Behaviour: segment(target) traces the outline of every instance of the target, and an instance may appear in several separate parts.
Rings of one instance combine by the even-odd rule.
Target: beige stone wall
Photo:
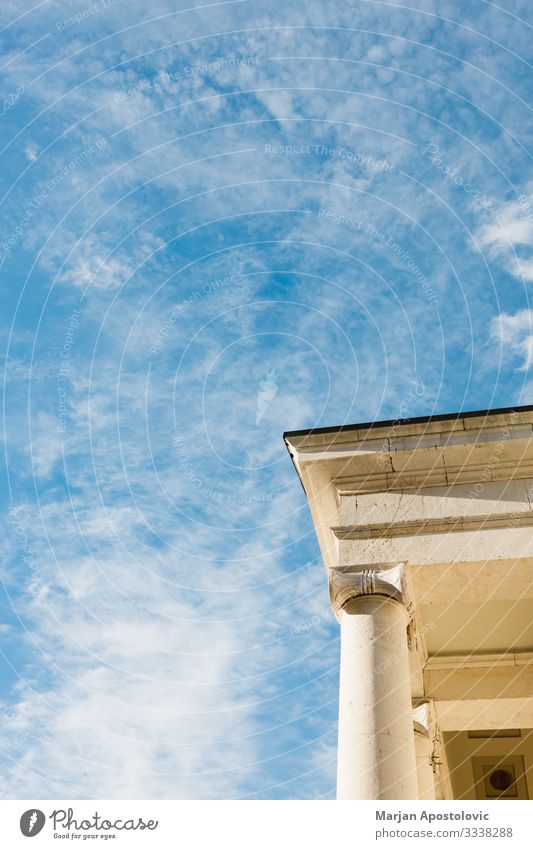
[[[469,736],[468,732],[447,732],[444,737],[454,799],[474,800],[487,798],[484,792],[486,782],[479,782],[476,794],[475,780],[484,772],[490,776],[494,768],[502,767],[513,770],[516,778],[515,786],[509,789],[507,799],[532,798],[533,794],[533,729],[522,729],[519,736],[484,738]],[[490,798],[497,797],[497,791],[488,783]]]

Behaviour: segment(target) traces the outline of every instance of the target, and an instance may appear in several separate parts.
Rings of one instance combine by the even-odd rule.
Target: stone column
[[[434,755],[433,722],[429,703],[425,702],[413,709],[413,717],[416,761],[417,772],[418,798],[422,800],[436,800],[436,787],[434,769]]]
[[[401,800],[418,798],[407,637],[408,614],[404,603],[403,570],[401,566],[391,568],[356,571],[352,566],[330,570],[330,598],[341,627],[341,646],[337,791],[337,799]]]

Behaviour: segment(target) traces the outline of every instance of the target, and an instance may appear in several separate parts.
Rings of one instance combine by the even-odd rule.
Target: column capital
[[[339,567],[329,570],[329,585],[330,603],[336,615],[350,602],[363,596],[372,595],[384,596],[406,605],[404,571],[403,563],[392,565],[387,564],[368,569],[362,569],[356,566],[347,566]]]
[[[417,766],[418,798],[424,800],[434,800],[436,796],[436,781],[435,777],[437,760],[435,754],[436,739],[435,717],[432,703],[428,700],[422,700],[413,706],[412,714],[414,730],[415,750]]]
[[[424,699],[413,705],[413,717],[414,731],[426,737],[431,740],[434,740],[436,732],[436,724],[433,705],[430,699]]]

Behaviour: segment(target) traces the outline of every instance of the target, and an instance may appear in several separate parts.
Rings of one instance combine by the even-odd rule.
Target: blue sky
[[[4,377],[0,629],[0,793],[3,798],[333,798],[335,777],[338,636],[305,497],[282,442],[283,430],[532,402],[533,177],[531,158],[531,10],[529,2],[336,2],[139,3],[135,0],[30,3],[4,0],[0,14],[2,53],[1,349]]]

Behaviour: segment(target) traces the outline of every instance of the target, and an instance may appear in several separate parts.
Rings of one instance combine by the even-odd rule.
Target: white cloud
[[[479,245],[488,250],[490,255],[502,258],[509,273],[519,279],[529,282],[533,281],[533,257],[531,253],[533,242],[533,184],[529,183],[525,191],[518,199],[506,202],[496,206],[493,220],[481,226],[476,235]]]
[[[25,147],[24,152],[27,158],[30,162],[36,160],[38,155],[38,151],[39,149],[37,145],[30,143]]]
[[[114,289],[124,284],[142,262],[157,249],[164,247],[164,240],[142,231],[133,245],[123,246],[108,245],[94,234],[87,235],[76,248],[69,259],[67,267],[61,273],[57,281],[67,283],[75,287],[84,289],[89,286],[99,289]]]
[[[533,310],[525,309],[513,314],[503,314],[493,319],[491,330],[492,336],[500,342],[505,354],[521,357],[523,360],[520,370],[527,371],[533,363]]]
[[[31,429],[30,442],[27,449],[31,452],[33,473],[40,478],[50,478],[62,457],[62,444],[57,425],[57,420],[51,415],[39,414],[33,418]]]
[[[530,244],[533,234],[533,223],[525,218],[519,202],[513,201],[499,207],[498,212],[498,221],[485,224],[479,232],[478,237],[481,246],[486,247],[496,254],[506,253],[515,247]]]

